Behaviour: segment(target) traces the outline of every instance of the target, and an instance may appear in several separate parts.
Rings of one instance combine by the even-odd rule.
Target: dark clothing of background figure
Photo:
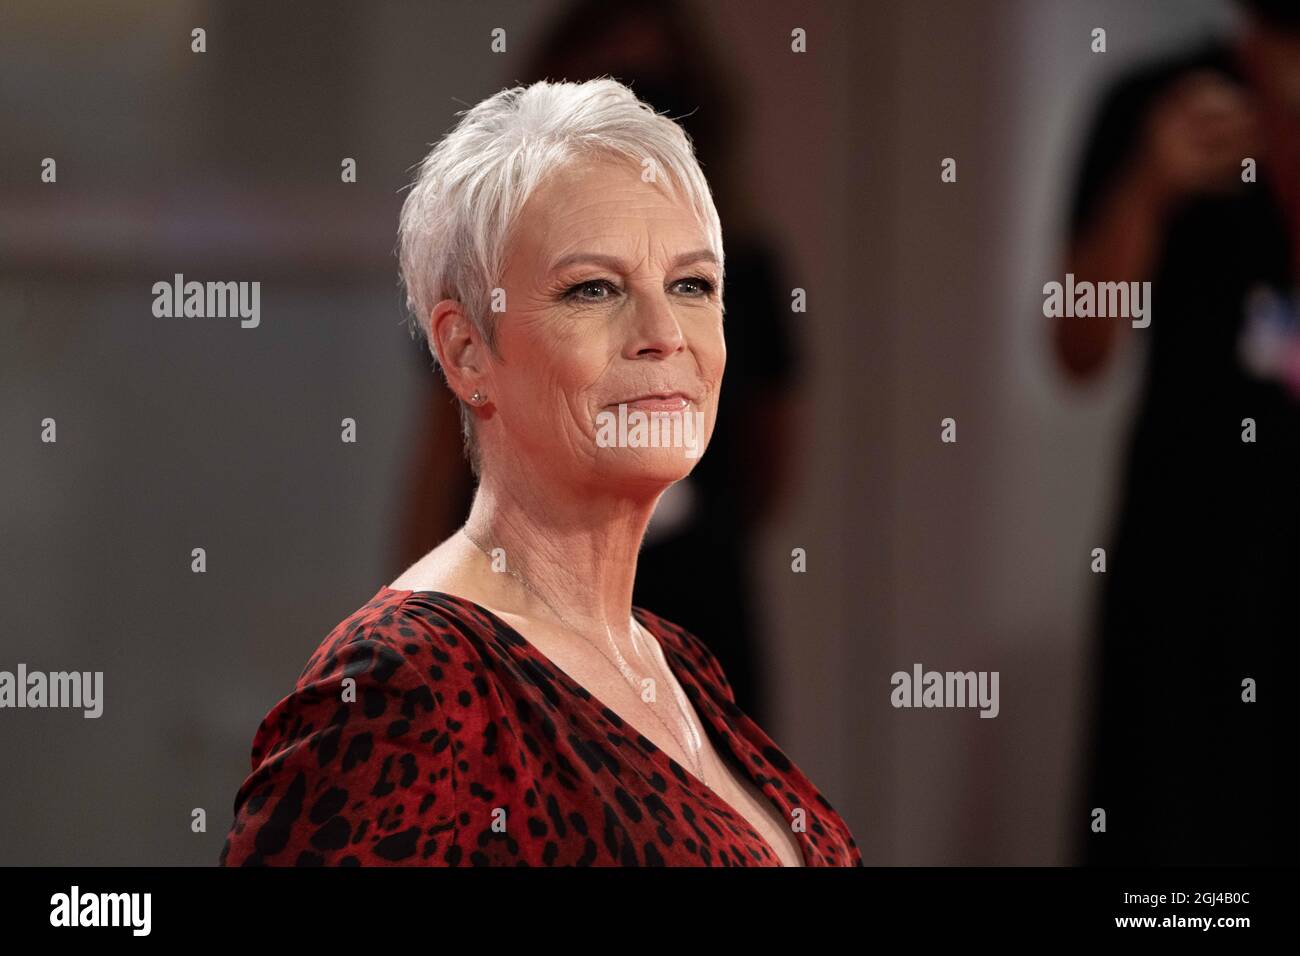
[[[1294,751],[1281,751],[1281,711],[1289,702],[1296,625],[1292,609],[1300,541],[1300,401],[1278,380],[1252,374],[1239,351],[1254,289],[1268,289],[1288,299],[1292,323],[1299,311],[1291,231],[1278,200],[1275,171],[1260,163],[1258,180],[1231,196],[1193,199],[1171,219],[1152,279],[1151,325],[1131,334],[1149,343],[1138,408],[1127,442],[1118,511],[1111,532],[1097,613],[1100,641],[1085,797],[1087,810],[1106,809],[1106,833],[1090,833],[1091,816],[1076,818],[1084,863],[1096,864],[1234,864],[1278,862],[1281,852],[1280,774]],[[1209,68],[1245,82],[1229,48],[1215,41],[1200,50],[1127,75],[1104,100],[1084,153],[1070,224],[1076,234],[1136,145],[1141,121],[1156,95],[1193,68]],[[1242,680],[1257,681],[1258,703],[1242,703]],[[1244,418],[1256,422],[1256,442],[1242,442]],[[1116,318],[1086,318],[1073,321],[1130,321]]]
[[[668,492],[685,498],[687,511],[678,525],[671,524],[671,502],[662,502],[638,559],[634,602],[676,622],[704,640],[727,672],[739,706],[760,724],[770,723],[763,683],[762,606],[755,589],[751,553],[760,517],[752,506],[767,475],[761,418],[771,398],[795,384],[801,367],[777,255],[762,241],[738,237],[725,240],[725,330],[727,357],[716,422],[708,450],[682,484],[689,487]]]

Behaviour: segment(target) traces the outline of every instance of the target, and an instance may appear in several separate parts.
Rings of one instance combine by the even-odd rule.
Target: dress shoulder
[[[455,759],[440,699],[448,689],[440,661],[451,660],[429,631],[414,626],[400,592],[384,592],[334,627],[309,658],[292,691],[271,708],[256,730],[250,756],[251,770],[235,796],[233,821],[219,861],[224,865],[367,865],[412,862],[436,865],[439,843],[455,825]]]

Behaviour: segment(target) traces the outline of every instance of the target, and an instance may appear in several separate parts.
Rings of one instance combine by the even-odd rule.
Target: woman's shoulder
[[[444,592],[395,589],[385,585],[365,603],[336,624],[311,653],[299,677],[296,690],[331,677],[363,675],[384,682],[393,671],[415,670],[431,687],[446,689],[473,672],[485,641],[507,639],[496,622],[470,601]]]
[[[346,698],[377,700],[380,695],[399,695],[403,700],[405,712],[418,705],[428,712],[440,708],[448,697],[458,695],[483,673],[481,647],[496,629],[470,602],[442,592],[408,591],[382,587],[366,602],[334,625],[310,654],[291,691],[268,712],[257,731],[252,753],[254,763],[284,747],[292,738],[297,714],[307,705]]]
[[[407,632],[414,633],[403,621],[402,594],[381,589],[370,600],[334,625],[312,651],[290,691],[267,712],[255,734],[251,756],[255,769],[260,762],[293,745],[305,730],[333,715],[328,709],[355,700],[371,711],[381,695],[397,695],[408,710],[419,701],[427,712],[435,710],[434,690],[420,658],[418,644],[405,636]],[[314,718],[306,721],[304,713]]]
[[[269,710],[254,735],[250,771],[235,796],[233,821],[221,858],[223,865],[246,865],[270,862],[395,862],[414,859],[417,839],[426,841],[422,858],[435,851],[439,833],[454,825],[456,759],[455,726],[447,712],[474,681],[466,650],[454,631],[471,627],[450,608],[438,615],[404,593],[384,588],[332,628],[310,656],[292,691]],[[434,814],[435,824],[422,835],[418,827],[399,828],[404,807]]]
[[[434,640],[442,649],[459,649],[470,634],[482,637],[498,636],[496,624],[473,603],[450,593],[438,591],[396,589],[384,586],[369,600],[334,626],[308,660],[304,675],[354,644],[372,642],[407,656],[426,650],[429,643]]]

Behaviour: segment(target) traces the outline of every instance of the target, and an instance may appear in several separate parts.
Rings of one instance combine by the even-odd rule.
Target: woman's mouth
[[[647,412],[677,412],[684,411],[691,403],[690,398],[681,393],[672,393],[663,395],[646,395],[616,403],[610,407],[616,407],[621,404],[625,405],[630,409],[635,409]]]

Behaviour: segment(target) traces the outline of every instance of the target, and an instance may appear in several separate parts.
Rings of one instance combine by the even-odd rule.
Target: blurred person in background
[[[1073,818],[1080,859],[1089,864],[1252,864],[1278,862],[1283,851],[1281,709],[1289,695],[1300,535],[1300,120],[1300,3],[1256,0],[1239,4],[1249,16],[1242,33],[1131,71],[1104,95],[1085,146],[1070,215],[1066,270],[1079,282],[1151,282],[1150,326],[1133,332],[1124,318],[1064,317],[1053,320],[1056,354],[1067,377],[1080,382],[1098,377],[1124,340],[1137,335],[1148,339],[1135,420],[1131,426],[1096,620],[1099,633],[1082,811]],[[1257,181],[1243,181],[1243,160],[1257,163]],[[1105,810],[1105,833],[1093,830],[1095,807]],[[1257,684],[1258,702],[1243,701],[1247,680]],[[1244,419],[1254,420],[1255,441],[1243,441]]]
[[[762,233],[747,197],[737,136],[743,124],[740,102],[689,5],[675,0],[580,0],[549,26],[519,83],[547,79],[581,81],[609,74],[631,86],[641,99],[678,122],[690,136],[727,228],[726,313],[740,318],[727,326],[727,389],[723,391],[718,412],[719,425],[707,455],[690,475],[665,492],[650,524],[638,560],[636,600],[695,633],[704,634],[727,673],[739,705],[760,724],[771,719],[762,666],[763,618],[750,557],[758,534],[787,494],[797,453],[794,428],[802,364],[777,249]],[[421,423],[404,512],[399,516],[397,566],[405,567],[457,528],[468,513],[474,482],[461,454],[455,401],[438,376],[429,372],[425,419]],[[411,353],[427,373],[430,359],[426,348]]]

